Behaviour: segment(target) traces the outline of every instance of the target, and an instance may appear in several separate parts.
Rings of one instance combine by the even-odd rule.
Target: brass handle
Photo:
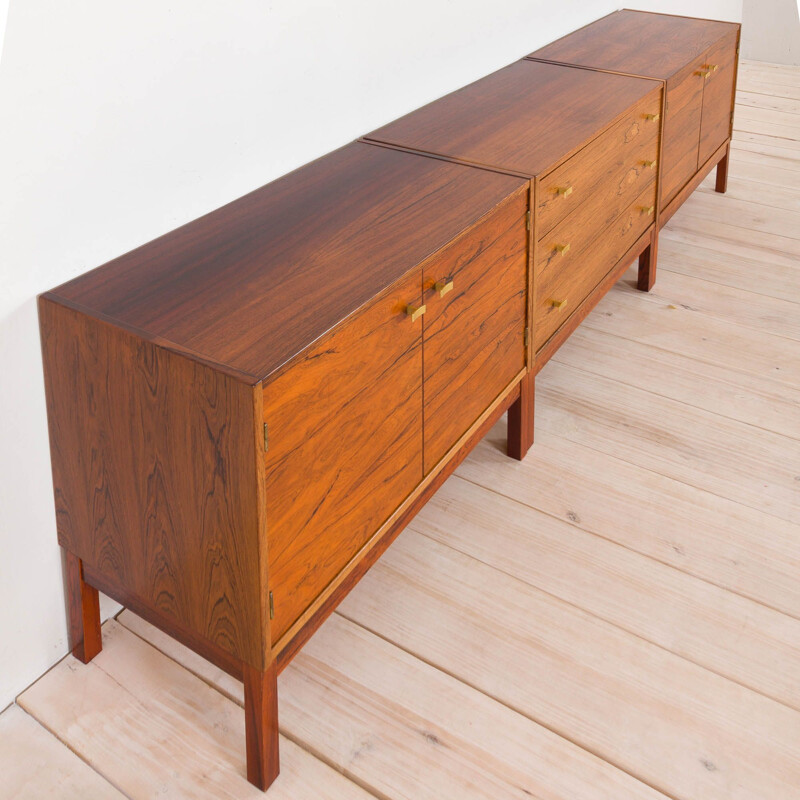
[[[557,187],[556,190],[557,195],[565,197],[569,196],[573,191],[573,186],[569,185],[564,187]]]
[[[641,163],[645,166],[651,169],[655,168],[657,164],[657,160],[645,160]]]
[[[703,68],[714,72],[718,70],[719,66],[720,65],[714,64],[705,64]]]
[[[559,310],[565,306],[567,302],[566,299],[562,299],[558,300],[554,299],[550,299],[549,304],[554,308]]]
[[[569,243],[565,244],[554,244],[554,250],[560,254],[564,255],[568,252],[570,248],[570,244]]]
[[[646,120],[651,121],[658,121],[660,118],[660,111],[659,113],[651,114],[653,113],[648,113],[644,115]]]
[[[407,304],[405,311],[410,318],[412,322],[414,322],[426,313],[426,305],[415,306],[411,304]]]
[[[646,206],[648,207],[642,206],[640,208],[640,212],[649,216],[653,214],[654,212],[654,206],[650,205],[652,206]]]
[[[696,75],[701,76],[705,79],[707,79],[710,75],[710,70],[704,69],[695,72]]]
[[[438,293],[441,298],[453,289],[453,279],[446,279],[443,281],[435,281],[434,288]]]

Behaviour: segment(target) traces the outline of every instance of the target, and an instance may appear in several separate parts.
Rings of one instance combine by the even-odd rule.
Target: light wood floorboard
[[[499,422],[280,677],[281,774],[268,798],[347,800],[797,800],[800,780],[800,69],[741,60],[728,195],[714,193],[713,173],[661,231],[657,286],[647,295],[635,291],[632,269],[537,376],[536,443],[522,463],[505,457],[505,419]],[[67,656],[0,716],[0,797],[263,797],[245,781],[242,685],[128,611],[104,625],[104,650],[87,666]]]

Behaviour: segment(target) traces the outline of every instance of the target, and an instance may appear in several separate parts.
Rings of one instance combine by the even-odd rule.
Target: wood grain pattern
[[[534,441],[535,417],[535,372],[529,371],[520,383],[520,395],[508,409],[507,443],[506,452],[508,457],[519,461],[523,460]]]
[[[240,707],[113,620],[103,626],[105,649],[90,665],[82,666],[72,657],[65,658],[20,697],[20,705],[50,731],[69,743],[71,749],[114,786],[121,787],[127,797],[181,800],[190,797],[200,800],[262,800],[265,795],[246,780],[245,753],[245,719]],[[374,800],[371,795],[292,741],[281,736],[281,774],[266,796],[272,800],[324,797],[331,800]]]
[[[658,156],[660,124],[657,120],[649,120],[647,115],[660,115],[661,89],[654,89],[627,114],[566,162],[540,179],[540,192],[537,205],[536,234],[539,240],[570,213],[579,214],[598,229],[603,225],[602,218],[610,222],[640,192],[644,182],[656,175]]]
[[[261,667],[268,646],[259,619],[261,585],[257,567],[260,542],[254,445],[253,388],[61,305],[43,295],[39,307],[59,543],[95,571],[131,591],[166,618],[204,638],[236,658]]]
[[[65,577],[67,601],[69,639],[71,651],[76,658],[86,664],[102,650],[101,631],[101,622],[98,589],[86,583],[82,564],[80,559],[69,551],[65,551]]]
[[[284,712],[281,724],[286,734],[345,772],[380,798],[434,800],[456,796],[471,800],[498,798],[521,800],[606,800],[619,797],[628,800],[665,800],[660,793],[467,685],[426,664],[340,616],[335,614],[280,678]],[[242,702],[241,687],[150,626],[125,611],[119,621],[238,703]]]
[[[526,216],[528,208],[528,183],[464,237],[423,266],[423,300],[428,310],[423,319],[424,381],[424,473],[430,472],[497,396],[525,366],[524,330],[526,325],[528,258]],[[442,297],[435,288],[435,283],[452,281],[454,287]]]
[[[646,231],[634,243],[617,263],[585,298],[582,302],[556,330],[543,346],[537,350],[533,368],[535,372],[540,371],[558,349],[590,313],[611,288],[622,276],[631,262],[639,257],[642,252],[652,244],[652,235],[651,231]]]
[[[731,133],[736,64],[736,50],[738,42],[738,31],[732,33],[709,50],[706,55],[705,68],[712,70],[704,81],[702,121],[700,131],[698,162],[701,165],[707,161],[719,147],[729,139]]]
[[[452,93],[369,134],[367,138],[488,166],[504,168],[529,177],[544,173],[575,152],[660,84],[654,81],[522,60]]]
[[[664,124],[664,134],[661,202],[664,206],[671,201],[677,193],[694,175],[698,167],[698,148],[702,118],[704,82],[701,72],[704,58],[702,57],[693,63],[682,79],[671,84],[667,90],[667,107]]]
[[[686,800],[748,800],[762,796],[782,800],[794,800],[800,775],[800,713],[713,673],[502,572],[409,529],[339,608],[341,615],[564,736],[671,797]]]
[[[273,660],[263,672],[245,664],[243,673],[247,777],[248,781],[263,791],[270,787],[279,774],[279,740],[277,666]]]
[[[644,75],[668,80],[681,73],[720,39],[738,30],[740,24],[630,10],[616,11],[529,54],[533,57],[637,75]]]
[[[375,536],[358,556],[340,576],[340,580],[327,590],[318,604],[276,643],[278,667],[279,671],[286,667],[291,660],[348,593],[386,550],[399,534],[496,422],[520,396],[521,376],[506,388],[475,424],[454,447],[446,461],[441,462],[414,494],[410,497],[399,511]]]
[[[548,236],[537,266],[535,308],[534,347],[537,351],[567,319],[645,231],[653,225],[653,215],[643,210],[654,207],[656,188],[653,180],[634,202],[612,224],[600,231],[593,231],[589,225],[571,216]],[[571,250],[564,256],[558,255],[555,246],[560,243],[571,243]]]
[[[273,640],[278,640],[422,479],[422,320],[411,321],[405,307],[421,304],[422,274],[418,267],[371,304],[367,310],[309,351],[305,358],[264,386],[264,417],[269,429],[269,449],[266,456],[266,488],[270,582],[275,614],[271,627]]]
[[[16,800],[38,800],[48,797],[64,800],[124,800],[125,796],[66,747],[60,741],[17,705],[12,705],[0,714],[0,772],[3,796]]]
[[[256,380],[266,377],[483,216],[519,185],[514,178],[355,142],[56,289],[58,295],[166,342],[192,350],[211,362],[231,367]]]

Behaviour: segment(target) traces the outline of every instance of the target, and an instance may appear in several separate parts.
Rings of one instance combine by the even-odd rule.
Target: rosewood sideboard
[[[670,81],[609,70],[523,59],[39,297],[39,310],[58,537],[65,552],[69,627],[73,654],[86,663],[102,650],[98,591],[103,591],[244,683],[247,778],[265,790],[279,773],[277,675],[483,435],[508,412],[508,455],[521,460],[534,440],[534,375],[631,263],[639,258],[639,288],[648,290],[654,279],[661,206],[683,196],[664,193],[665,103]],[[721,129],[715,125],[705,148],[715,147]]]
[[[664,224],[713,168],[717,167],[716,190],[723,193],[726,189],[733,116],[741,24],[621,9],[532,53],[527,58],[664,80],[666,89],[660,224]]]

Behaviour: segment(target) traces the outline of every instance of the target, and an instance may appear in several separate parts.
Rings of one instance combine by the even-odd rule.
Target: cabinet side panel
[[[38,301],[59,543],[100,573],[107,587],[117,587],[120,595],[135,594],[160,617],[207,640],[233,656],[261,668],[264,648],[259,597],[259,541],[253,388],[219,372],[43,297]]]

